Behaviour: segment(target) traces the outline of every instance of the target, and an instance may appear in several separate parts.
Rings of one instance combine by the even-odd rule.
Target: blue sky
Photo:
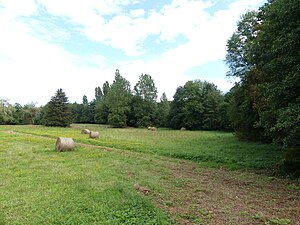
[[[183,85],[189,80],[200,79],[215,83],[224,93],[233,86],[226,77],[227,68],[223,61],[226,53],[226,42],[236,28],[236,23],[242,14],[249,10],[258,9],[266,0],[164,0],[160,1],[146,0],[41,0],[0,0],[0,98],[7,98],[12,103],[19,103],[24,104],[32,102],[42,105],[47,103],[59,87],[63,88],[69,98],[70,102],[82,102],[82,95],[87,95],[89,100],[94,99],[94,88],[101,85],[106,81],[113,82],[115,69],[119,69],[122,76],[129,80],[132,87],[137,83],[140,74],[145,73],[150,74],[154,80],[160,95],[165,91],[168,98],[172,99],[177,87]]]

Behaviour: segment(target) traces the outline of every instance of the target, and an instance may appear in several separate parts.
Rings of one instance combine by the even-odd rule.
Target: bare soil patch
[[[164,164],[172,169],[174,176],[177,180],[177,186],[170,190],[171,194],[163,201],[171,203],[163,205],[161,199],[156,199],[158,204],[172,215],[175,216],[180,224],[291,224],[300,225],[300,198],[299,183],[288,180],[263,176],[249,172],[231,171],[224,169],[201,168],[193,163],[180,161],[176,163],[170,163]]]

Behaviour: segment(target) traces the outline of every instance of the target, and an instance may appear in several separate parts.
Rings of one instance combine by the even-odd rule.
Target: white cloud
[[[2,8],[3,6],[6,10],[6,13],[13,14],[11,15],[18,16],[29,16],[35,13],[37,9],[37,4],[36,6],[35,0],[22,0],[22,2],[14,0],[2,0],[1,2]]]
[[[130,15],[135,18],[138,17],[144,16],[145,12],[145,10],[143,9],[134,9],[136,10],[132,10],[130,11]]]
[[[0,65],[1,71],[0,96],[7,97],[13,102],[18,102],[22,104],[33,101],[43,104],[47,103],[56,90],[61,87],[65,90],[68,96],[73,96],[70,100],[74,101],[82,98],[83,94],[89,94],[92,98],[94,88],[98,85],[99,77],[106,69],[104,65],[104,58],[99,55],[95,56],[83,57],[75,56],[67,52],[60,46],[38,39],[30,34],[31,30],[30,26],[19,20],[13,14],[8,15],[1,12],[0,19],[4,23],[0,23],[0,30],[3,31],[0,37]],[[75,62],[82,62],[87,61],[95,65],[92,67],[82,67]]]
[[[186,75],[188,70],[211,61],[223,59],[226,52],[226,41],[234,31],[240,15],[250,8],[256,8],[264,2],[264,0],[238,0],[229,5],[227,10],[220,10],[210,15],[206,10],[213,5],[212,1],[198,1],[176,0],[160,9],[150,11],[146,9],[124,10],[124,7],[137,2],[126,0],[84,0],[73,1],[69,0],[22,0],[22,2],[14,0],[1,0],[0,5],[0,65],[1,71],[0,96],[7,96],[13,102],[19,102],[23,104],[32,101],[37,101],[41,104],[45,104],[59,87],[63,87],[71,101],[81,101],[82,95],[87,94],[89,99],[93,98],[95,86],[100,86],[107,80],[111,82],[114,76],[114,71],[117,67],[133,87],[141,73],[148,73],[153,77],[160,92],[166,91],[169,100],[173,95],[177,87],[183,84],[191,78]],[[116,65],[112,65],[104,55],[77,56],[67,52],[64,48],[52,41],[59,37],[65,40],[71,37],[69,33],[54,26],[46,27],[33,20],[29,23],[25,23],[20,16],[25,16],[37,15],[41,9],[52,15],[67,19],[77,27],[89,39],[123,50],[127,56],[137,56],[134,60],[121,61]],[[155,35],[160,43],[171,42],[175,47],[156,55],[147,56],[147,47],[144,42],[149,35]],[[207,79],[208,81],[213,82],[224,90],[228,90],[231,85],[222,79]],[[176,46],[176,39],[179,35],[186,37],[186,43]],[[32,29],[39,32],[33,33]]]
[[[205,10],[213,4],[209,1],[199,1],[173,0],[170,5],[165,5],[161,10],[149,12],[147,17],[145,17],[145,9],[139,9],[131,10],[128,15],[121,12],[123,7],[135,2],[130,0],[125,1],[115,0],[106,1],[88,0],[83,1],[57,0],[36,0],[40,5],[46,9],[48,13],[59,16],[65,16],[75,23],[82,26],[82,30],[87,37],[91,40],[101,42],[124,51],[128,56],[140,56],[143,52],[143,42],[149,34],[159,35],[159,39],[163,41],[172,42],[181,33],[189,39],[197,38],[198,42],[205,42],[207,38],[211,40],[212,36],[217,45],[219,40],[224,40],[223,36],[227,35],[229,32],[232,33],[232,24],[238,20],[240,14],[246,9],[259,4],[262,0],[240,0],[232,3],[227,11],[217,13],[214,15],[209,15]],[[212,30],[219,31],[222,37],[213,36]],[[107,20],[106,15],[113,16]],[[32,6],[31,11],[37,8]],[[217,19],[223,14],[222,19]],[[223,46],[225,41],[221,41]]]

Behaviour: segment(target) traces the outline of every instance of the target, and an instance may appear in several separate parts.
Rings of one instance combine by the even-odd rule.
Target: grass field
[[[231,133],[195,131],[178,131],[162,129],[152,132],[145,129],[113,129],[97,125],[74,125],[70,128],[52,128],[40,126],[0,126],[0,224],[296,224],[300,223],[300,197],[299,182],[282,179],[268,175],[253,173],[257,171],[272,171],[283,154],[279,148],[267,145],[239,142]],[[56,152],[54,148],[57,137],[72,137],[77,144],[73,152]],[[93,140],[79,132],[84,128],[100,132],[100,139]],[[137,183],[150,189],[150,193],[145,195],[134,188]]]

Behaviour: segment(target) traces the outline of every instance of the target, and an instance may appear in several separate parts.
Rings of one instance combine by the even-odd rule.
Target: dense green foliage
[[[165,93],[163,93],[160,99],[160,101],[161,102],[157,103],[157,109],[155,119],[154,125],[155,124],[160,127],[168,127],[169,125],[168,116],[169,118],[170,106],[170,102],[169,102]]]
[[[90,102],[88,102],[87,96],[84,95],[83,98],[82,104],[75,103],[71,104],[70,105],[71,111],[73,116],[72,117],[72,121],[79,123],[94,123],[94,116],[96,108],[96,100],[94,100]]]
[[[270,140],[282,144],[287,147],[300,147],[300,118],[298,113],[300,108],[300,99],[299,95],[300,83],[300,70],[299,66],[300,56],[300,47],[298,41],[300,37],[300,9],[299,2],[295,0],[288,1],[279,0],[275,1],[270,1],[266,4],[257,12],[249,12],[244,15],[238,25],[238,29],[228,41],[228,52],[226,61],[230,68],[228,75],[240,77],[240,81],[232,91],[234,105],[233,116],[236,129],[252,139],[253,137],[252,133],[256,133],[256,138]]]
[[[103,84],[103,88],[102,91],[100,87],[97,87],[96,90],[96,105],[94,118],[94,122],[96,123],[103,124],[107,124],[108,120],[109,109],[106,100],[109,89],[110,86],[108,82],[106,82]]]
[[[220,105],[223,100],[221,93],[214,84],[206,82],[197,81],[189,81],[182,87],[177,88],[177,90],[174,96],[174,99],[171,104],[170,115],[170,126],[173,128],[178,129],[182,127],[189,129],[217,130],[222,128],[219,110]]]
[[[41,124],[42,122],[42,108],[40,108],[36,107],[34,103],[30,103],[23,106],[17,103],[13,105],[11,105],[8,101],[4,99],[0,99],[0,124],[13,124],[17,125],[28,124]]]
[[[259,84],[259,88],[260,98],[264,99],[264,104],[259,106],[260,119],[258,123],[270,136],[274,142],[278,142],[288,147],[300,147],[300,118],[299,114],[300,110],[300,47],[299,43],[300,37],[300,6],[299,1],[295,0],[286,1],[278,0],[266,5],[261,9],[258,20],[263,22],[260,28],[260,34],[257,39],[256,45],[254,46],[257,66],[258,70],[261,74]]]
[[[257,12],[249,12],[244,15],[238,25],[238,29],[228,41],[226,61],[230,68],[228,75],[240,77],[240,82],[231,90],[233,104],[231,107],[231,120],[235,128],[243,138],[262,140],[279,144],[287,149],[287,155],[284,162],[286,168],[290,165],[295,165],[292,170],[300,172],[300,118],[299,114],[300,108],[300,53],[300,47],[299,43],[300,37],[300,5],[298,0],[292,0],[288,1],[282,0],[272,0],[267,3]]]
[[[116,127],[125,127],[127,124],[127,116],[128,114],[130,109],[129,105],[131,97],[131,93],[130,84],[125,78],[120,75],[119,70],[117,70],[116,69],[115,78],[107,94],[106,100],[109,111],[108,118],[108,123],[113,126]]]
[[[13,123],[14,119],[13,115],[16,111],[16,110],[12,105],[8,103],[8,101],[4,99],[0,99],[0,124],[8,124]]]
[[[56,93],[47,104],[45,107],[45,119],[44,124],[47,126],[57,126],[66,127],[70,125],[71,123],[71,113],[68,102],[68,99],[65,93],[62,89],[58,89]]]
[[[146,74],[142,74],[141,76],[140,74],[139,80],[135,86],[134,89],[134,96],[132,97],[131,106],[131,112],[129,118],[129,124],[132,126],[142,127],[146,127],[154,124],[155,122],[155,118],[157,93],[157,89],[155,86],[154,81],[150,75]]]

